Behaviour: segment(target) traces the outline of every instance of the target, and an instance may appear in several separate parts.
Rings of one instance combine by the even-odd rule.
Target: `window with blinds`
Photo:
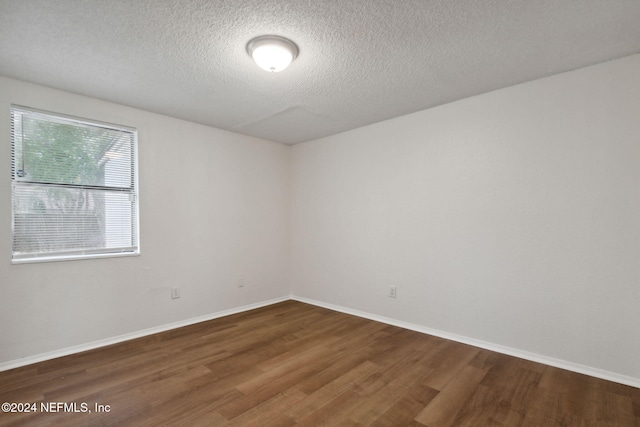
[[[11,108],[12,211],[13,243],[12,262],[42,261],[139,254],[137,174],[137,133],[134,129],[80,119],[15,106]]]

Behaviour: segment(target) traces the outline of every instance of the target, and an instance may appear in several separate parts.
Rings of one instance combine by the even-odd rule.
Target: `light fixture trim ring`
[[[253,51],[258,47],[262,45],[274,42],[281,45],[286,46],[290,51],[292,55],[292,61],[295,60],[299,53],[299,49],[297,45],[291,40],[287,38],[281,36],[273,35],[262,35],[264,36],[259,36],[252,39],[247,43],[246,50],[250,57],[253,57]]]

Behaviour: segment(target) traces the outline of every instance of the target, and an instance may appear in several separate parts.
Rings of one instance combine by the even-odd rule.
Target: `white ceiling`
[[[287,144],[295,144],[507,86],[640,52],[640,0],[161,0],[0,0],[0,74]],[[270,74],[258,68],[246,53],[245,44],[256,35],[275,34],[290,38],[298,44],[301,53],[286,71]]]

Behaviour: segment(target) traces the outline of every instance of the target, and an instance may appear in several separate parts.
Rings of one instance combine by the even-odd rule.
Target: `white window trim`
[[[137,247],[132,247],[132,251],[123,251],[103,252],[99,249],[94,251],[81,250],[75,251],[70,251],[69,255],[49,255],[33,256],[26,258],[14,258],[13,247],[11,251],[11,264],[24,264],[46,262],[55,262],[77,260],[139,256],[141,252],[140,235],[139,190],[138,145],[138,132],[136,128],[97,120],[90,119],[14,104],[9,107],[12,115],[14,110],[57,117],[75,122],[80,124],[130,132],[133,134],[133,159],[134,163],[133,174],[134,174],[133,181],[135,197],[135,225],[134,230]],[[11,211],[11,237],[12,246],[15,233],[15,215],[12,190]],[[13,148],[13,135],[10,135],[10,142]],[[9,157],[13,168],[13,155]],[[13,172],[11,182],[13,186]],[[13,124],[9,127],[12,128]]]

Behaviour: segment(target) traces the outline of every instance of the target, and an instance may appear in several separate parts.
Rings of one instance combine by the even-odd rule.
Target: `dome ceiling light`
[[[260,68],[270,72],[278,72],[284,70],[297,56],[299,51],[297,45],[290,40],[283,37],[272,35],[263,35],[255,38],[249,41],[246,48],[248,53]]]

